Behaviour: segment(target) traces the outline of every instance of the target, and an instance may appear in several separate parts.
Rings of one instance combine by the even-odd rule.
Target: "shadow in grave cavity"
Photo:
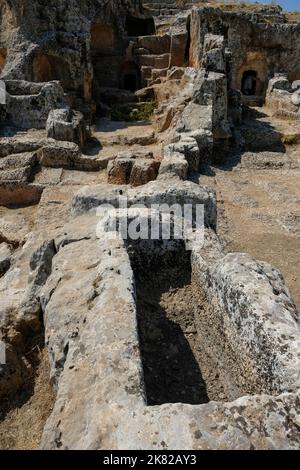
[[[198,335],[196,330],[194,318],[194,310],[202,301],[201,297],[192,301],[191,268],[190,254],[182,246],[179,250],[152,257],[149,253],[136,250],[131,246],[128,250],[135,277],[138,327],[147,402],[148,405],[160,405],[166,403],[177,403],[200,404],[209,402],[206,387],[197,358]]]

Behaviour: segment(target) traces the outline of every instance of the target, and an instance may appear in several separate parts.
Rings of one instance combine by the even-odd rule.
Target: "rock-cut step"
[[[151,67],[155,69],[165,69],[169,67],[170,63],[170,53],[164,53],[166,54],[153,55],[155,54],[141,55],[138,57],[140,66],[146,66]]]
[[[101,143],[102,147],[111,146],[129,146],[136,145],[145,146],[154,144],[158,141],[152,126],[144,122],[133,123],[117,121],[111,121],[105,118],[99,120],[94,130],[94,135]]]

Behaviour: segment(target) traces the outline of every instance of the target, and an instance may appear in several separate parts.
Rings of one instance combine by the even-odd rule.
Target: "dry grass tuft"
[[[48,357],[48,353],[42,343],[32,350],[33,358],[33,370],[32,375],[24,386],[16,395],[8,400],[1,403],[0,412],[0,450],[34,450],[38,449],[45,424],[52,411],[54,404],[55,396],[49,380],[50,372]]]

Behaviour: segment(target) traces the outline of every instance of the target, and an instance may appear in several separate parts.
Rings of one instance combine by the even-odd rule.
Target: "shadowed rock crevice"
[[[157,257],[149,262],[141,262],[142,253],[130,252],[135,277],[136,287],[138,327],[144,376],[147,405],[160,405],[166,403],[180,403],[199,404],[208,402],[207,385],[202,374],[202,367],[207,368],[204,356],[200,354],[198,333],[195,324],[194,315],[195,309],[203,308],[201,292],[193,292],[191,277],[190,253],[181,249],[177,252],[167,253],[161,257]],[[214,384],[218,381],[217,377],[213,377],[205,372],[214,383],[210,383],[210,389],[214,388]],[[216,389],[222,389],[221,384],[217,384]]]

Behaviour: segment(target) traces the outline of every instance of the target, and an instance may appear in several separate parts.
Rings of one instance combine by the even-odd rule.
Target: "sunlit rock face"
[[[201,6],[200,0],[61,0],[0,0],[0,223],[0,448],[87,449],[252,449],[300,449],[300,329],[299,315],[292,294],[299,297],[297,264],[299,224],[298,208],[300,85],[300,23],[290,23],[280,8],[249,4],[236,11]],[[250,108],[260,103],[263,112]]]
[[[221,9],[204,7],[192,10],[191,19],[191,36],[190,59],[191,65],[198,67],[202,62],[205,51],[205,38],[207,33],[223,35],[228,49],[231,55],[230,61],[231,67],[230,73],[231,87],[243,91],[245,81],[250,72],[255,76],[256,84],[256,89],[251,92],[255,95],[265,95],[269,78],[278,72],[288,72],[290,81],[297,80],[300,76],[300,66],[299,55],[300,45],[299,41],[300,31],[300,23],[287,22],[285,15],[278,9],[261,9],[254,13],[243,9],[230,12]]]
[[[0,71],[5,78],[42,82],[54,80],[60,80],[66,90],[78,90],[84,87],[92,74],[91,50],[102,52],[106,51],[106,57],[122,56],[124,45],[123,41],[126,35],[126,25],[130,17],[137,18],[141,17],[142,8],[140,0],[95,0],[87,1],[77,0],[54,2],[27,1],[23,0],[11,3],[5,0],[1,0],[0,5],[1,18],[0,29]],[[110,69],[110,76],[112,81],[117,80]],[[115,69],[118,62],[115,58]]]

